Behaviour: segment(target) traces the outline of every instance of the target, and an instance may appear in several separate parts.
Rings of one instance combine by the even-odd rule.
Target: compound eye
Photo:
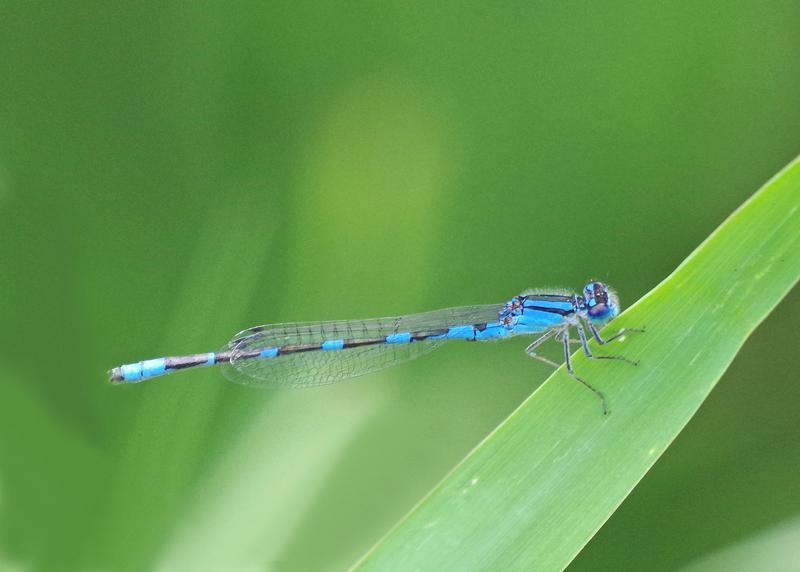
[[[587,301],[590,307],[591,306],[603,304],[607,304],[609,299],[607,287],[602,282],[592,282],[586,286],[584,290]]]
[[[608,312],[608,308],[606,303],[596,303],[586,310],[591,318],[601,318],[605,316]]]

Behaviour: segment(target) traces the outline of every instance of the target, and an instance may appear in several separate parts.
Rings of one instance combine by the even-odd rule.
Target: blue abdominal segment
[[[411,341],[411,332],[403,332],[389,335],[385,337],[385,342],[389,344],[408,343]]]
[[[123,365],[119,368],[121,375],[123,381],[130,383],[136,383],[145,379],[158,376],[163,374],[167,371],[166,364],[166,358],[158,358],[130,364]]]
[[[118,368],[120,370],[122,379],[126,382],[133,383],[140,381],[142,378],[142,366],[141,362],[131,364],[127,364],[123,365]]]
[[[115,383],[135,383],[183,369],[192,367],[217,365],[220,361],[218,353],[209,352],[187,356],[157,358],[120,366],[111,370],[111,381]],[[265,349],[264,353],[274,352],[273,356],[278,354],[277,348]],[[222,361],[229,361],[224,355]]]

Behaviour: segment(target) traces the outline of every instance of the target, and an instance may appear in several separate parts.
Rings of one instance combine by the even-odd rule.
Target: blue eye
[[[594,305],[589,307],[588,312],[589,317],[593,319],[603,319],[607,317],[611,313],[611,309],[608,305],[595,303]]]
[[[619,311],[616,297],[603,282],[591,282],[584,287],[584,297],[588,316],[593,322],[602,323],[614,318]]]

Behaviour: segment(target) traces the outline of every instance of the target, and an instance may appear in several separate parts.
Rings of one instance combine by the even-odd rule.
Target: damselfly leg
[[[526,355],[557,368],[561,365],[539,354],[535,350],[546,341],[554,336],[563,346],[564,359],[567,371],[573,378],[595,394],[600,399],[602,411],[605,416],[609,413],[604,395],[585,380],[576,374],[572,365],[570,344],[579,344],[585,356],[589,359],[619,360],[632,365],[638,365],[638,361],[631,360],[623,356],[615,355],[594,355],[588,345],[588,339],[583,324],[579,320],[573,324],[578,334],[578,340],[571,339],[568,326],[560,330],[552,330],[545,333],[525,348]],[[587,321],[586,325],[590,330],[594,338],[602,345],[620,337],[628,332],[643,332],[643,329],[627,328],[606,339],[602,338],[593,324]]]
[[[600,345],[604,345],[631,332],[636,333],[641,333],[645,332],[645,328],[624,328],[620,330],[615,334],[608,338],[604,339],[600,336],[599,332],[596,328],[592,323],[587,321],[587,325],[589,328],[594,338]]]
[[[593,355],[588,345],[588,341],[582,325],[579,321],[575,325],[584,354],[589,359],[602,359],[623,361],[632,365],[638,365],[638,361],[631,360],[623,356],[615,355]],[[598,343],[604,344],[623,335],[624,333],[634,331],[641,331],[643,330],[626,329],[608,339],[601,342],[598,339]],[[592,324],[589,321],[587,324],[595,336],[596,341],[598,338],[599,334]]]
[[[546,341],[556,333],[554,330],[550,330],[538,338],[526,347],[525,352],[528,356],[543,362],[557,369],[561,365],[545,357],[538,354],[535,350],[539,346]]]
[[[572,366],[571,358],[570,343],[569,328],[565,328],[560,335],[562,340],[566,367],[568,372],[573,378],[595,394],[599,398],[603,415],[608,415],[609,412],[606,405],[606,401],[603,393],[598,390],[576,374]]]

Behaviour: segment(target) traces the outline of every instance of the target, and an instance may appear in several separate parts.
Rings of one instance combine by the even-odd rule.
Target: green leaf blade
[[[672,274],[614,322],[607,331],[646,325],[647,333],[632,334],[603,348],[594,347],[595,354],[621,354],[642,363],[637,367],[615,362],[592,362],[577,354],[574,361],[577,372],[606,394],[612,415],[603,417],[596,399],[560,369],[462,462],[459,466],[354,567],[359,570],[546,570],[563,569],[599,529],[692,417],[752,332],[800,278],[800,160],[795,160],[745,203],[707,239]]]

